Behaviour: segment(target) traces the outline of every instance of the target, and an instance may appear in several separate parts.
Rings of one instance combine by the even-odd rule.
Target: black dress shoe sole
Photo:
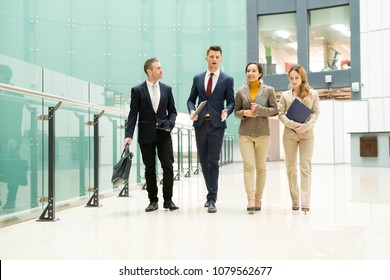
[[[174,211],[179,209],[179,207],[165,207],[164,205],[164,208],[165,210]]]
[[[152,212],[158,210],[158,205],[153,206],[155,207],[150,207],[148,206],[145,210],[145,212]]]
[[[155,208],[151,209],[145,209],[145,212],[152,212],[158,210],[158,208]]]

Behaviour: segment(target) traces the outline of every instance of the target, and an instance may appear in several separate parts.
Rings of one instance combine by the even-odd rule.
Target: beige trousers
[[[313,130],[310,130],[300,135],[295,134],[291,129],[285,128],[283,138],[283,142],[285,153],[285,160],[291,198],[293,206],[299,206],[301,201],[301,206],[310,208],[311,178],[311,163],[314,145],[314,139]],[[300,183],[301,186],[300,191],[297,180],[297,161],[298,149],[299,151],[299,161],[301,182]]]
[[[261,201],[264,189],[266,178],[266,162],[269,148],[270,136],[253,136],[239,135],[239,141],[240,149],[243,161],[243,168],[245,189],[247,194],[248,200],[257,200]],[[255,175],[255,170],[256,172],[256,178]]]

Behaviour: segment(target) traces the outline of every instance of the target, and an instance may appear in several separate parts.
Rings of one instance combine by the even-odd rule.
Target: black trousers
[[[174,161],[173,152],[172,140],[170,132],[162,130],[156,130],[156,137],[154,143],[140,144],[140,148],[143,162],[145,166],[145,175],[147,187],[148,195],[150,202],[158,202],[158,191],[156,171],[156,149],[157,151],[157,155],[162,167],[163,173],[163,198],[165,202],[171,202],[174,177],[173,172],[173,165]]]
[[[219,169],[219,164],[220,154],[224,136],[225,128],[221,127],[214,127],[210,120],[205,120],[200,127],[195,127],[195,134],[198,153],[203,175],[208,192],[206,199],[210,201],[216,202],[217,198],[218,189]]]

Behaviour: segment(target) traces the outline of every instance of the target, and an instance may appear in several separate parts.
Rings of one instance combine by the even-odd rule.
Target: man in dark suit
[[[208,70],[193,77],[193,83],[187,105],[195,131],[196,141],[199,159],[208,193],[205,205],[208,209],[208,213],[214,213],[218,211],[215,205],[217,199],[220,155],[226,124],[225,120],[234,111],[234,82],[233,78],[219,70],[219,66],[222,61],[222,50],[220,46],[210,46],[207,51],[206,60],[208,64]],[[199,103],[206,100],[207,102],[205,106],[199,114],[195,114],[196,107],[195,106],[197,98]]]
[[[138,117],[138,144],[139,142],[143,162],[145,166],[145,174],[148,196],[150,203],[144,211],[149,212],[158,210],[158,191],[156,173],[156,149],[163,171],[163,196],[164,202],[163,207],[172,211],[179,209],[172,201],[173,175],[173,149],[171,136],[171,132],[175,125],[177,113],[175,106],[171,87],[158,81],[162,78],[163,69],[159,61],[155,58],[149,58],[144,65],[144,70],[147,76],[147,80],[131,89],[131,97],[130,110],[125,135],[124,146],[132,144],[136,122]]]

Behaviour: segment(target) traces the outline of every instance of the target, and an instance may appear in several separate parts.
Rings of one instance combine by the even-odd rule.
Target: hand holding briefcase
[[[127,145],[125,149],[123,151],[121,155],[121,159],[118,162],[114,167],[113,169],[112,180],[111,180],[114,185],[117,185],[126,184],[128,181],[129,176],[132,163],[132,159],[133,155],[129,150],[129,146]]]

